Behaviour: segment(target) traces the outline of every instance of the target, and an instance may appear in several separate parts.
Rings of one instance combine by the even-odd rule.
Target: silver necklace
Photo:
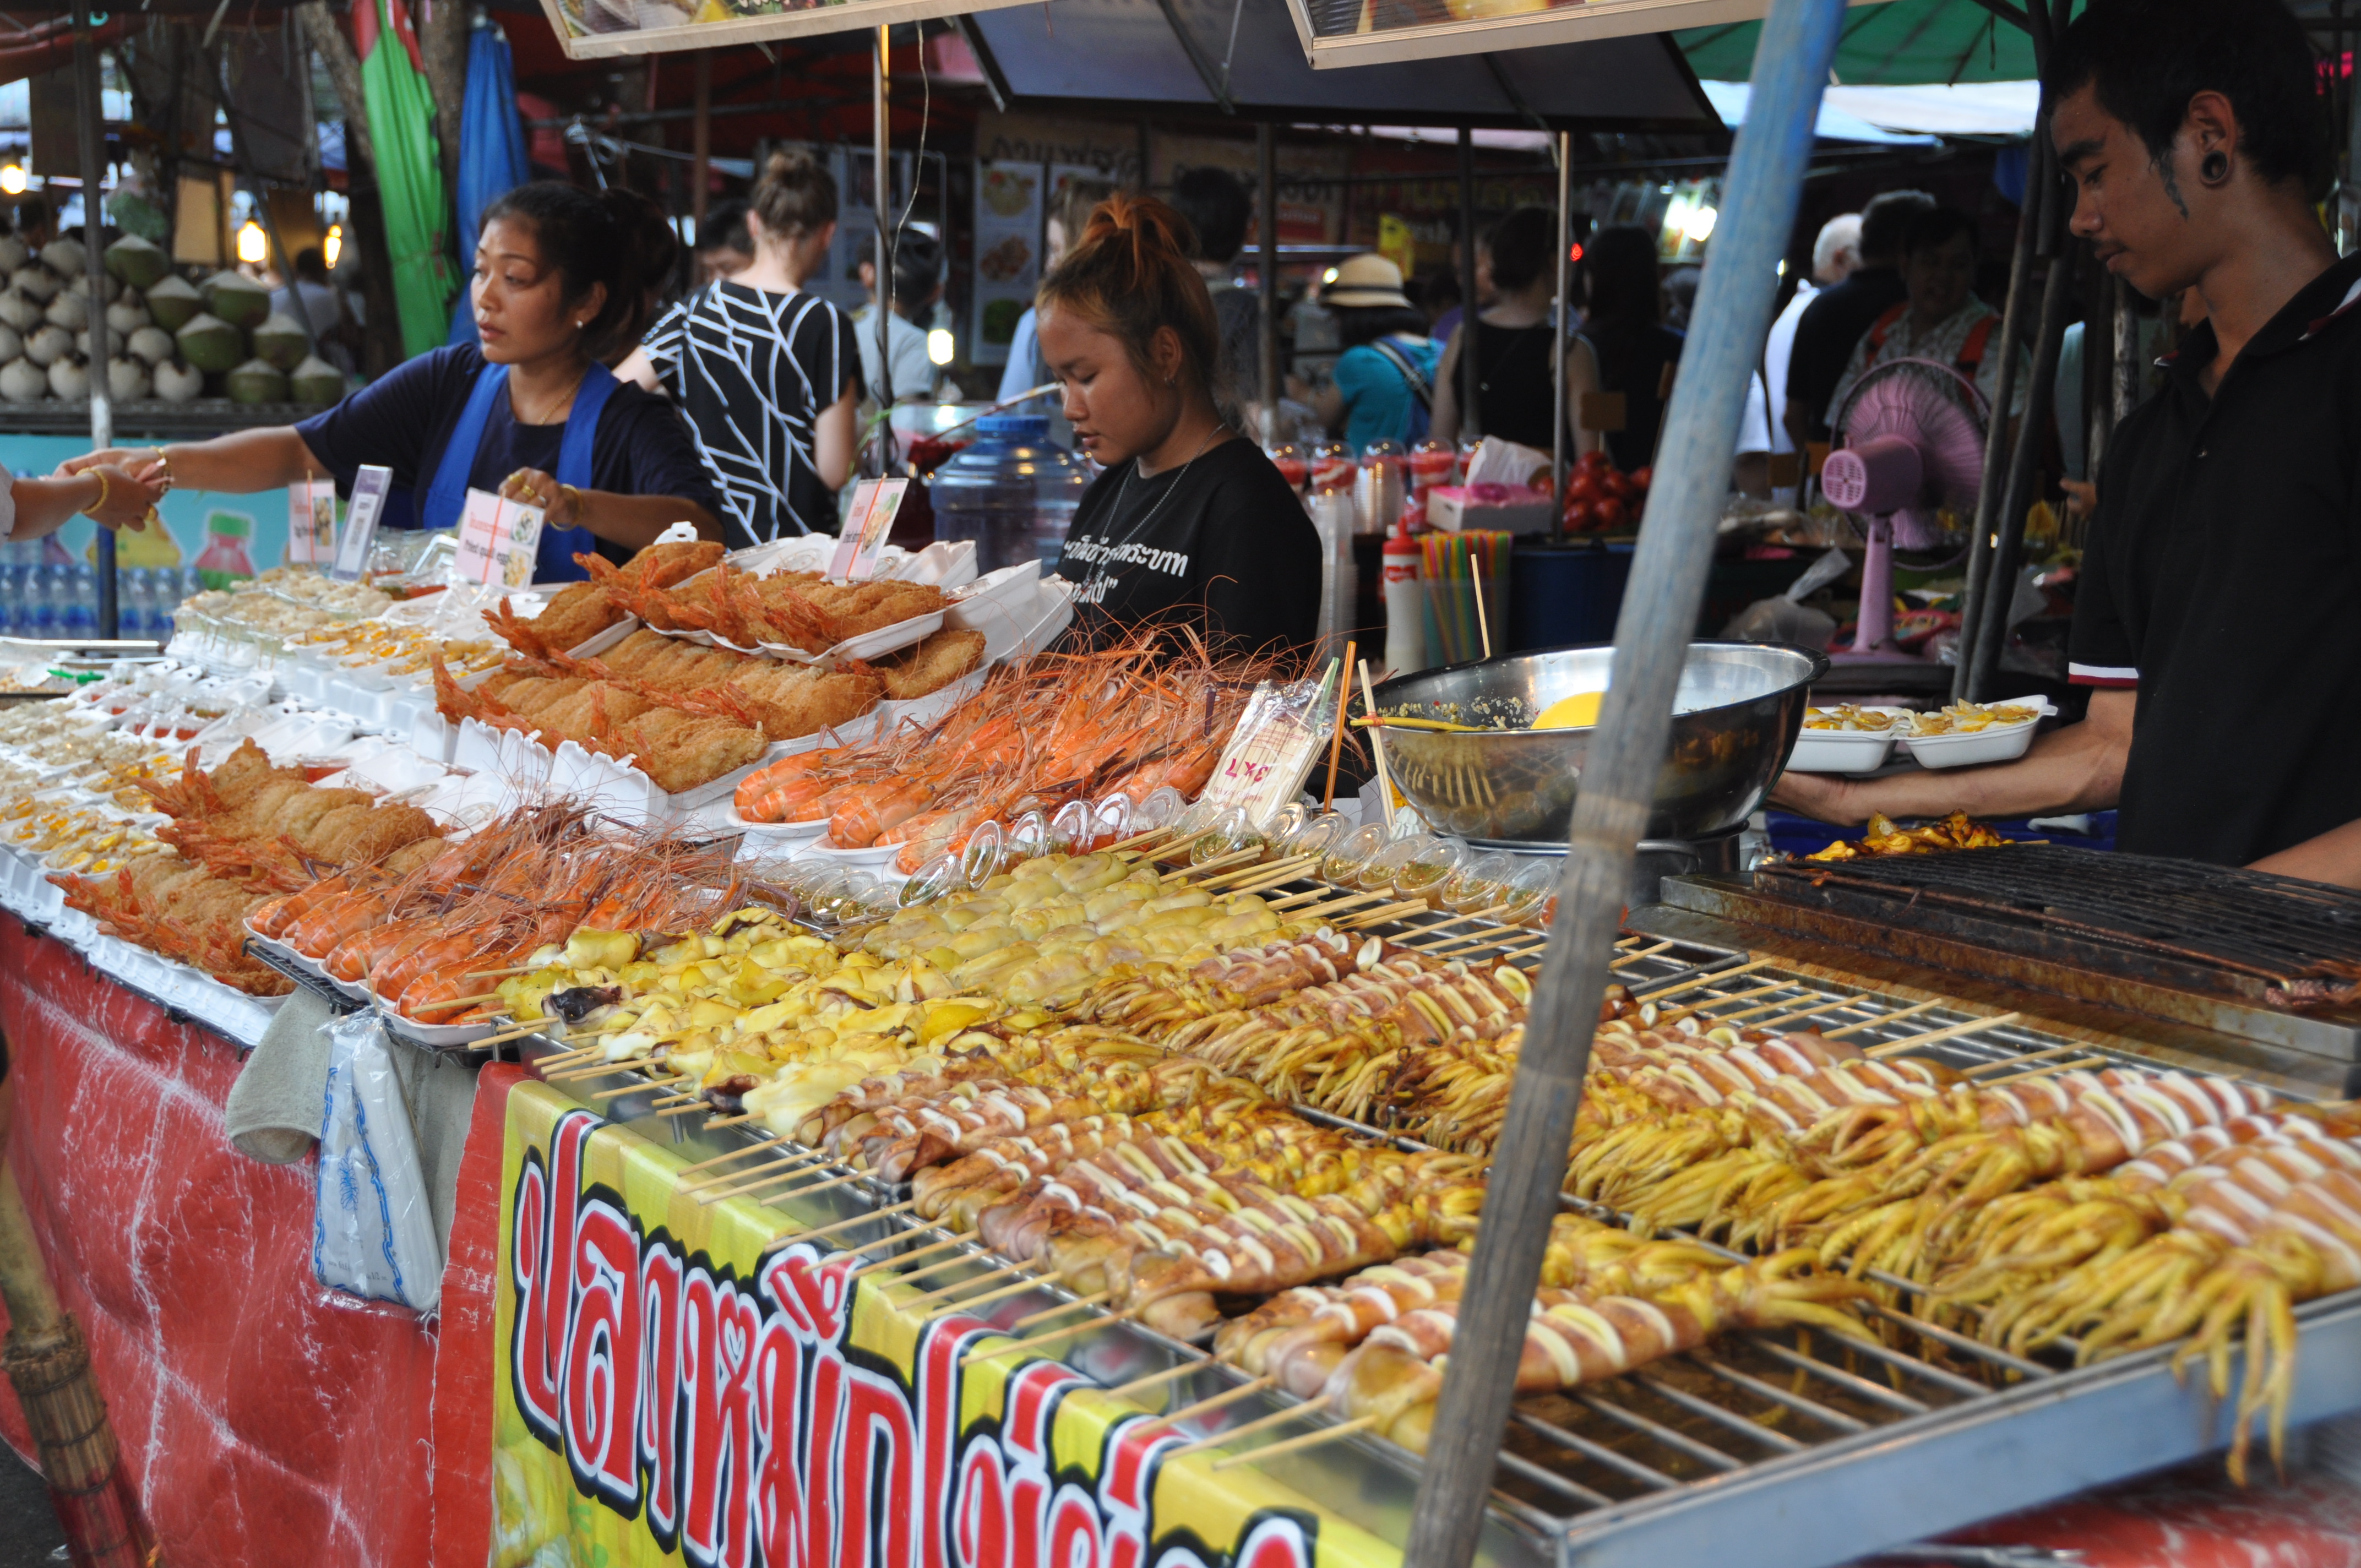
[[[1180,486],[1185,475],[1210,444],[1213,435],[1222,432],[1224,427],[1217,422],[1208,433],[1190,459],[1182,465],[1167,491],[1154,502],[1144,516],[1127,530],[1120,539],[1110,542],[1105,547],[1111,555],[1137,537]],[[1126,499],[1131,479],[1137,472],[1138,459],[1135,456],[1119,485],[1117,499],[1110,514],[1119,514],[1123,502]]]

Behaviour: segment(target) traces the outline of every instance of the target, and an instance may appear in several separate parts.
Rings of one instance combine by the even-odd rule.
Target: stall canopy
[[[1927,145],[1943,137],[2019,139],[2031,135],[2038,109],[2039,83],[2028,80],[1949,86],[1830,87],[1824,92],[1816,128],[1819,139],[1899,145]],[[1727,126],[1734,128],[1744,120],[1751,94],[1746,82],[1706,80],[1700,84]]]
[[[1363,67],[1350,71],[1315,71],[1307,60],[1285,6],[1228,0],[1058,0],[1054,5],[1022,5],[972,15],[964,23],[995,93],[1013,103],[1118,101],[1141,112],[1235,113],[1247,118],[1304,120],[1382,115],[1390,123],[1490,124],[1540,127],[1693,130],[1713,124],[1711,111],[1680,58],[1662,37],[1634,37]]]
[[[1834,82],[1849,86],[2029,81],[2036,76],[2032,47],[2021,20],[2004,19],[2002,11],[2022,16],[2021,6],[1998,1],[1989,6],[1981,0],[1889,0],[1855,7],[1845,16],[1834,69]],[[1673,35],[1700,77],[1742,81],[1752,69],[1761,29],[1759,21],[1693,28]]]

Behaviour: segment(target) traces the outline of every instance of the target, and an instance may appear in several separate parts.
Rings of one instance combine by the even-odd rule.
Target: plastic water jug
[[[935,538],[939,541],[975,540],[979,569],[985,572],[1038,558],[1046,569],[1055,565],[1089,476],[1081,463],[1049,439],[1047,417],[1033,414],[984,417],[976,422],[977,439],[944,463],[928,481],[935,515]]]

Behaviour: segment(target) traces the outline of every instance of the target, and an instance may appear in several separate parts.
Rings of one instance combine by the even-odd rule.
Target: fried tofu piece
[[[975,670],[981,664],[986,639],[981,631],[945,627],[905,650],[871,663],[891,700],[905,701],[929,696]]]

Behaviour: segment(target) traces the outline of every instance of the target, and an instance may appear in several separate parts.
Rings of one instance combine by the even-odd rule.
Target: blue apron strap
[[[456,528],[463,511],[472,467],[485,434],[491,409],[505,389],[508,373],[506,366],[487,364],[478,376],[468,399],[452,432],[417,520],[417,525],[428,529]]]
[[[576,394],[562,439],[555,477],[558,483],[580,489],[592,489],[592,466],[595,440],[603,409],[620,383],[605,366],[592,361]],[[588,576],[572,556],[597,553],[597,538],[588,528],[544,530],[537,547],[535,582],[581,581]]]

